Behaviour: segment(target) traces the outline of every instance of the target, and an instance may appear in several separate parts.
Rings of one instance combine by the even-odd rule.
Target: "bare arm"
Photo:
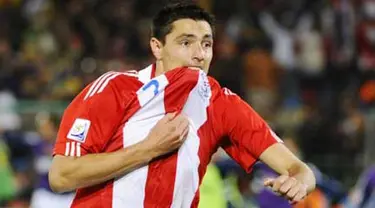
[[[54,157],[49,173],[49,180],[52,190],[56,192],[64,192],[73,190],[79,188],[86,187],[98,184],[122,175],[135,169],[143,166],[150,162],[154,158],[167,153],[179,147],[185,139],[188,131],[188,121],[184,116],[180,115],[175,118],[168,115],[161,119],[151,131],[147,138],[141,142],[123,149],[110,153],[89,154],[81,157],[69,157],[58,155]]]
[[[288,149],[281,143],[276,143],[268,148],[261,154],[260,159],[270,167],[280,174],[282,175],[275,179],[270,179],[265,182],[265,185],[272,187],[273,191],[286,196],[289,199],[293,201],[298,201],[302,199],[309,193],[315,189],[315,183],[316,183],[314,174],[308,166],[300,160]]]
[[[148,148],[145,143],[140,143],[112,153],[90,154],[80,157],[70,157],[59,155],[55,156],[49,172],[49,179],[52,190],[59,192],[71,191],[77,188],[85,187],[98,184],[111,179],[148,163],[154,157],[148,150]]]

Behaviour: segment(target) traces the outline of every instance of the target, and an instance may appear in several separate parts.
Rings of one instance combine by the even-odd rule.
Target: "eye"
[[[190,44],[190,42],[186,40],[185,40],[181,42],[181,45],[184,46],[189,46]]]
[[[211,48],[212,47],[212,43],[210,42],[204,42],[203,45],[204,48]]]

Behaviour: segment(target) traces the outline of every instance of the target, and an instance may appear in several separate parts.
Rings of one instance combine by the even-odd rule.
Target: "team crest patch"
[[[80,142],[84,142],[87,136],[91,122],[89,120],[77,118],[74,122],[67,136],[67,138]]]
[[[199,83],[199,86],[198,91],[201,96],[205,99],[209,99],[211,95],[211,91],[209,81],[205,73],[203,72],[200,73],[201,79],[201,83]]]

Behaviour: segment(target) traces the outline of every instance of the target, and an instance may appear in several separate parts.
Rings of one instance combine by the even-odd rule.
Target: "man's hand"
[[[177,115],[174,113],[170,113],[165,116],[159,121],[157,123],[150,132],[145,142],[152,148],[153,152],[155,152],[155,157],[160,156],[175,150],[181,146],[187,137],[189,130],[189,122],[186,116],[182,114]]]
[[[286,198],[292,203],[296,203],[300,201],[306,197],[307,195],[307,185],[304,184],[298,181],[296,178],[285,175],[282,175],[275,179],[267,179],[264,181],[264,185],[270,187],[276,193]]]

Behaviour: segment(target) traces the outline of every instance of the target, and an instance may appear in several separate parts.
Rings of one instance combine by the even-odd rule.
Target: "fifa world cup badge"
[[[67,136],[67,138],[80,142],[84,142],[87,136],[90,125],[91,122],[89,120],[77,118],[73,124]]]

